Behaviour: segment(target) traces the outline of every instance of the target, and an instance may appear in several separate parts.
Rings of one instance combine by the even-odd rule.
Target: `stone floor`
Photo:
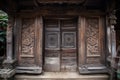
[[[99,74],[85,75],[79,75],[79,73],[75,72],[45,72],[41,75],[22,75],[18,74],[15,76],[15,80],[110,80],[108,79],[109,77],[109,76],[105,74]]]

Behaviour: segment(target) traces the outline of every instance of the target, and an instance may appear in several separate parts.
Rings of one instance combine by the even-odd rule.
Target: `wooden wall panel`
[[[104,46],[105,46],[104,41],[105,41],[104,38],[105,37],[104,34],[105,36],[104,30],[105,32],[104,28],[103,23],[104,20],[99,16],[81,16],[83,17],[79,17],[78,30],[78,52],[79,58],[78,56],[79,60],[79,69],[81,74],[95,73],[99,73],[108,72],[106,71],[105,62],[105,54],[106,56],[104,49],[105,49]]]
[[[20,73],[31,73],[40,74],[42,71],[42,43],[43,45],[42,40],[42,29],[43,31],[42,22],[42,17],[35,17],[29,18],[30,17],[26,18],[20,18],[19,22],[17,22],[21,25],[19,27],[20,29],[18,30],[19,34],[18,37],[19,35],[19,42],[18,40],[19,46],[16,47],[19,47],[18,61],[17,72]]]

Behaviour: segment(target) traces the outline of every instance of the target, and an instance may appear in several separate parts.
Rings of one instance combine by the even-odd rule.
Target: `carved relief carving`
[[[63,32],[62,37],[63,35],[63,41],[62,39],[63,47],[66,48],[75,48],[76,47],[75,42],[76,41],[75,38],[76,40],[75,36],[76,36],[75,32]]]
[[[87,56],[92,55],[99,55],[99,20],[96,18],[88,18],[86,22],[87,22],[86,31],[86,44],[87,52]]]
[[[59,46],[59,42],[58,37],[59,39],[59,33],[57,32],[47,32],[46,35],[46,48],[58,48]]]
[[[22,25],[22,54],[25,55],[33,55],[34,51],[34,41],[35,34],[34,30],[35,32],[34,27],[34,19],[24,19]]]
[[[34,23],[34,19],[24,19],[22,20],[21,35],[21,48],[20,61],[19,65],[22,66],[34,66],[35,65],[34,54],[34,48],[35,44],[34,46],[35,42],[35,39],[34,41],[35,37],[35,32]]]

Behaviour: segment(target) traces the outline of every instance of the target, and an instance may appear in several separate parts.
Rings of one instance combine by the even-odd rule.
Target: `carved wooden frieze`
[[[90,63],[99,63],[100,61],[99,56],[100,58],[100,51],[99,38],[100,40],[99,35],[99,18],[86,18],[86,30],[85,28],[86,36],[86,40],[85,38],[86,42],[86,55],[87,57],[91,57],[92,58],[87,58],[87,61],[85,62]]]

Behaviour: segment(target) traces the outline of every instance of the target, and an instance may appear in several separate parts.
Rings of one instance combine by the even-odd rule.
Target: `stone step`
[[[41,75],[29,75],[23,74],[25,75],[21,74],[17,74],[15,77],[15,80],[108,80],[109,78],[110,77],[106,74],[98,74],[84,75],[79,75],[79,73],[75,72],[45,72]]]

